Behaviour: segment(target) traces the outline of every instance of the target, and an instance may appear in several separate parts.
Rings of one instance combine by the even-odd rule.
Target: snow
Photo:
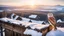
[[[64,36],[64,32],[63,32],[59,30],[54,30],[56,31],[53,30],[49,32],[49,34],[48,32],[46,36]]]
[[[57,30],[52,30],[49,32],[48,32],[46,36],[64,36],[64,28],[60,27],[57,27]]]
[[[40,30],[41,29],[49,26],[49,24],[47,25],[48,24],[45,25],[37,23],[26,22],[24,21],[16,20],[8,18],[0,18],[0,20],[5,21],[3,22],[7,22],[19,25],[21,24],[23,26],[28,27],[29,26],[33,29],[39,29]]]
[[[44,21],[41,21],[31,20],[33,24],[34,23],[42,24]]]
[[[30,19],[22,17],[22,21],[29,22],[30,20]]]
[[[33,29],[38,29],[39,30],[49,26],[49,24],[46,25],[34,23],[26,22],[21,21],[23,22],[19,22],[26,27],[30,26],[32,30]]]
[[[0,20],[1,20],[5,22],[13,23],[17,24],[21,24],[17,22],[19,22],[19,20],[16,20],[8,18],[4,17],[6,18],[0,18]]]
[[[46,22],[42,21],[39,21],[28,19],[30,18],[20,17],[23,19],[20,21],[29,22],[31,20],[33,22],[31,23],[36,23],[41,24]],[[11,19],[16,19],[15,20],[20,16],[16,15],[15,18],[12,17],[15,15],[14,12],[11,16]],[[37,15],[32,15],[29,17],[37,17]]]
[[[22,20],[20,21],[28,22],[31,20],[27,18],[21,17]],[[15,19],[15,20],[20,16],[16,15],[14,18],[12,17],[16,14],[13,13],[11,16],[11,19]]]
[[[12,23],[20,25],[18,24],[21,24],[17,22],[19,21],[12,21],[14,20],[10,21]]]
[[[62,31],[63,33],[64,31],[64,27],[57,27],[57,29]]]
[[[13,19],[14,14],[15,16],[14,12],[11,16],[11,19]]]
[[[29,23],[24,26],[26,27],[31,26],[32,27],[34,25],[38,25],[35,23]]]
[[[60,20],[59,18],[57,21],[58,24],[58,22],[62,22],[61,18]]]
[[[35,25],[29,26],[33,29],[39,29],[39,30],[49,26],[49,25],[37,24]]]
[[[0,10],[0,12],[3,12],[5,10]]]
[[[19,16],[17,14],[16,17],[14,19],[16,20]]]
[[[19,16],[17,14],[14,18],[12,17],[16,14],[13,13],[11,16],[11,20],[12,19],[16,20]]]
[[[29,18],[36,18],[38,16],[36,15],[30,15]]]
[[[30,29],[26,29],[24,33],[25,34],[35,36],[42,36],[42,33],[38,32],[32,29],[38,29],[39,30],[49,26],[49,24],[43,25],[45,24],[33,23],[28,22],[17,20],[16,20],[8,18],[4,17],[6,18],[0,18],[0,20],[4,21],[5,22],[13,23],[18,25],[23,24],[21,25],[26,27],[30,26],[32,28]],[[52,30],[49,32],[48,32],[46,36],[64,36],[64,28],[60,27],[57,27],[57,30]],[[27,21],[27,20],[26,19],[26,21]]]
[[[0,20],[5,21],[3,22],[8,22],[8,18],[4,17],[6,18],[0,18]]]
[[[0,18],[0,20],[3,20],[1,21],[12,23],[17,24],[21,24],[27,26],[29,25],[29,22],[27,22],[16,20],[8,18],[4,17],[6,18]]]
[[[22,26],[29,27],[27,26],[32,25],[28,22],[22,22],[24,21],[21,22]]]
[[[42,36],[42,33],[36,31],[31,29],[26,29],[24,32],[24,34],[35,36]]]
[[[33,20],[27,18],[21,17],[23,19],[20,21],[29,22],[31,20],[33,22],[31,23],[36,23],[41,24],[45,22],[43,21],[39,21]]]

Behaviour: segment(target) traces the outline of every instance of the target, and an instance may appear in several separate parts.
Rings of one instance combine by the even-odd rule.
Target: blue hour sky
[[[11,5],[15,6],[28,5],[32,5],[30,4],[35,5],[33,4],[40,5],[64,5],[64,0],[0,0],[0,5]]]

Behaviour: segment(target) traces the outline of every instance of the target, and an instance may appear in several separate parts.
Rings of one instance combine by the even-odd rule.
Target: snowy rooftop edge
[[[7,18],[0,18],[1,21],[7,22],[19,25],[21,24],[25,26],[26,27],[30,26],[32,29],[36,29],[35,28],[40,30],[41,29],[49,26],[49,24],[44,25],[42,24],[33,23],[20,21],[19,20],[15,20]]]

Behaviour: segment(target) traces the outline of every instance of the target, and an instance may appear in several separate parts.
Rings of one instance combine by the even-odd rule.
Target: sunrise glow
[[[0,5],[6,5],[17,6],[30,5],[32,7],[34,7],[36,5],[64,5],[64,4],[63,0],[0,0]]]
[[[35,2],[36,4],[35,0],[30,0],[28,4],[30,8],[35,8],[35,4],[36,6]]]

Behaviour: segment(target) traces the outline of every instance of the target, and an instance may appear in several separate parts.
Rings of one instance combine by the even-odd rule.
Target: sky
[[[64,0],[0,0],[0,5],[9,5],[16,6],[29,5],[64,5]]]

